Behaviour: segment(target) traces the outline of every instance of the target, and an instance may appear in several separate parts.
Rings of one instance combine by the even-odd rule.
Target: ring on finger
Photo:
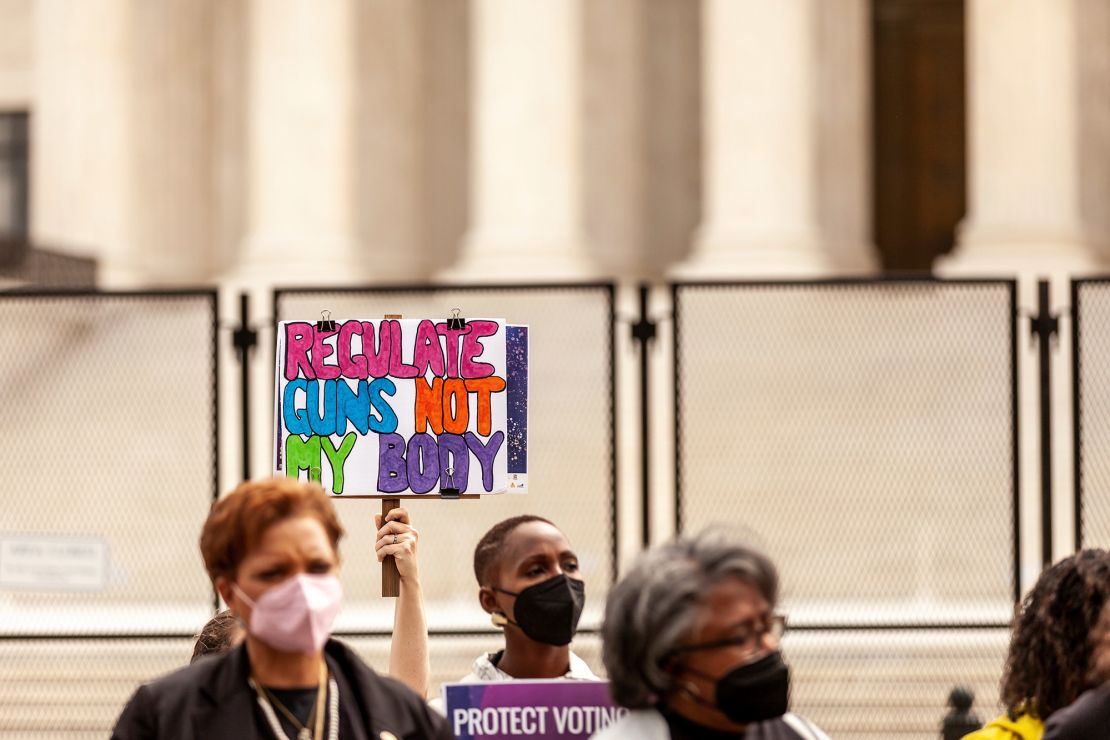
[[[397,544],[397,540],[398,538],[397,534],[393,534],[392,540],[392,544]]]

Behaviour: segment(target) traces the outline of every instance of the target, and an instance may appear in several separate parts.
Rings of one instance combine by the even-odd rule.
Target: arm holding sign
[[[417,557],[419,534],[410,524],[410,516],[405,508],[397,508],[389,512],[384,523],[381,514],[374,514],[378,537],[375,547],[379,563],[387,556],[394,557],[400,577],[400,592],[396,605],[394,627],[390,653],[389,675],[404,683],[423,697],[427,696],[430,672],[428,649],[428,637]]]

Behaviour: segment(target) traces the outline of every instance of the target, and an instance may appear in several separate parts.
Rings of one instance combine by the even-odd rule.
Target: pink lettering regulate
[[[312,348],[312,364],[318,378],[323,379],[336,379],[340,377],[340,369],[338,364],[329,364],[324,361],[335,353],[335,348],[324,341],[327,337],[336,335],[335,331],[330,332],[316,331]]]
[[[353,320],[344,323],[340,328],[337,346],[337,356],[339,367],[344,377],[363,380],[367,378],[368,374],[367,360],[365,356],[361,354],[352,355],[353,335],[363,336],[363,325],[361,321]]]
[[[425,376],[430,368],[434,377],[444,377],[444,357],[434,321],[422,320],[418,326],[414,352],[414,359],[413,364],[420,376]]]
[[[492,336],[497,333],[498,326],[497,322],[486,320],[474,320],[468,322],[469,332],[463,336],[463,344],[460,362],[460,374],[462,378],[483,378],[491,376],[494,372],[494,367],[491,363],[480,362],[475,359],[484,352],[484,347],[478,340],[484,337]]]
[[[300,376],[311,380],[317,378],[308,355],[313,345],[314,339],[314,327],[308,322],[291,322],[286,324],[285,348],[286,348],[284,363],[286,380],[293,380]]]

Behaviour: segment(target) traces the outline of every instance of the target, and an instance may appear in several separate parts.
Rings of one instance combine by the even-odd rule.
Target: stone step
[[[996,716],[997,689],[1007,635],[959,635],[959,640],[942,635],[839,634],[808,633],[790,638],[784,646],[793,669],[795,709],[839,740],[936,740],[950,689],[957,683],[971,687],[977,695],[975,710],[983,719]],[[116,640],[0,641],[0,740],[81,740],[106,737],[125,702],[139,684],[186,664],[193,645],[191,639],[122,641]],[[440,685],[467,674],[476,655],[499,646],[497,635],[435,636],[432,640],[432,694],[438,694]],[[348,639],[352,647],[375,668],[383,671],[388,667],[389,639],[384,637]],[[600,673],[600,641],[596,635],[581,635],[574,650]]]

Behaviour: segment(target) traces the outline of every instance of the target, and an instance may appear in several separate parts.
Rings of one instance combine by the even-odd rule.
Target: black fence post
[[[1082,395],[1081,387],[1082,377],[1080,289],[1082,281],[1072,278],[1070,287],[1071,297],[1070,307],[1072,360],[1071,371],[1073,454],[1073,499],[1074,545],[1077,550],[1083,546],[1083,477],[1082,473],[1083,453],[1082,439],[1083,440],[1081,399]]]
[[[250,480],[250,474],[250,350],[257,344],[258,334],[249,324],[249,294],[240,293],[240,322],[238,328],[232,333],[232,342],[237,351],[240,363],[241,377],[241,432],[242,454],[242,480]]]
[[[1042,278],[1038,283],[1038,314],[1031,319],[1031,336],[1038,341],[1039,367],[1041,459],[1041,510],[1042,532],[1042,563],[1046,568],[1053,560],[1052,472],[1052,409],[1051,362],[1052,340],[1059,328],[1058,316],[1052,313],[1050,302],[1050,283]]]
[[[642,547],[646,549],[651,544],[650,491],[650,425],[649,408],[650,404],[649,367],[649,344],[656,337],[657,324],[650,320],[648,313],[648,299],[649,287],[642,283],[639,287],[639,320],[631,326],[631,338],[640,345],[640,393],[641,475],[642,497],[641,507]]]

